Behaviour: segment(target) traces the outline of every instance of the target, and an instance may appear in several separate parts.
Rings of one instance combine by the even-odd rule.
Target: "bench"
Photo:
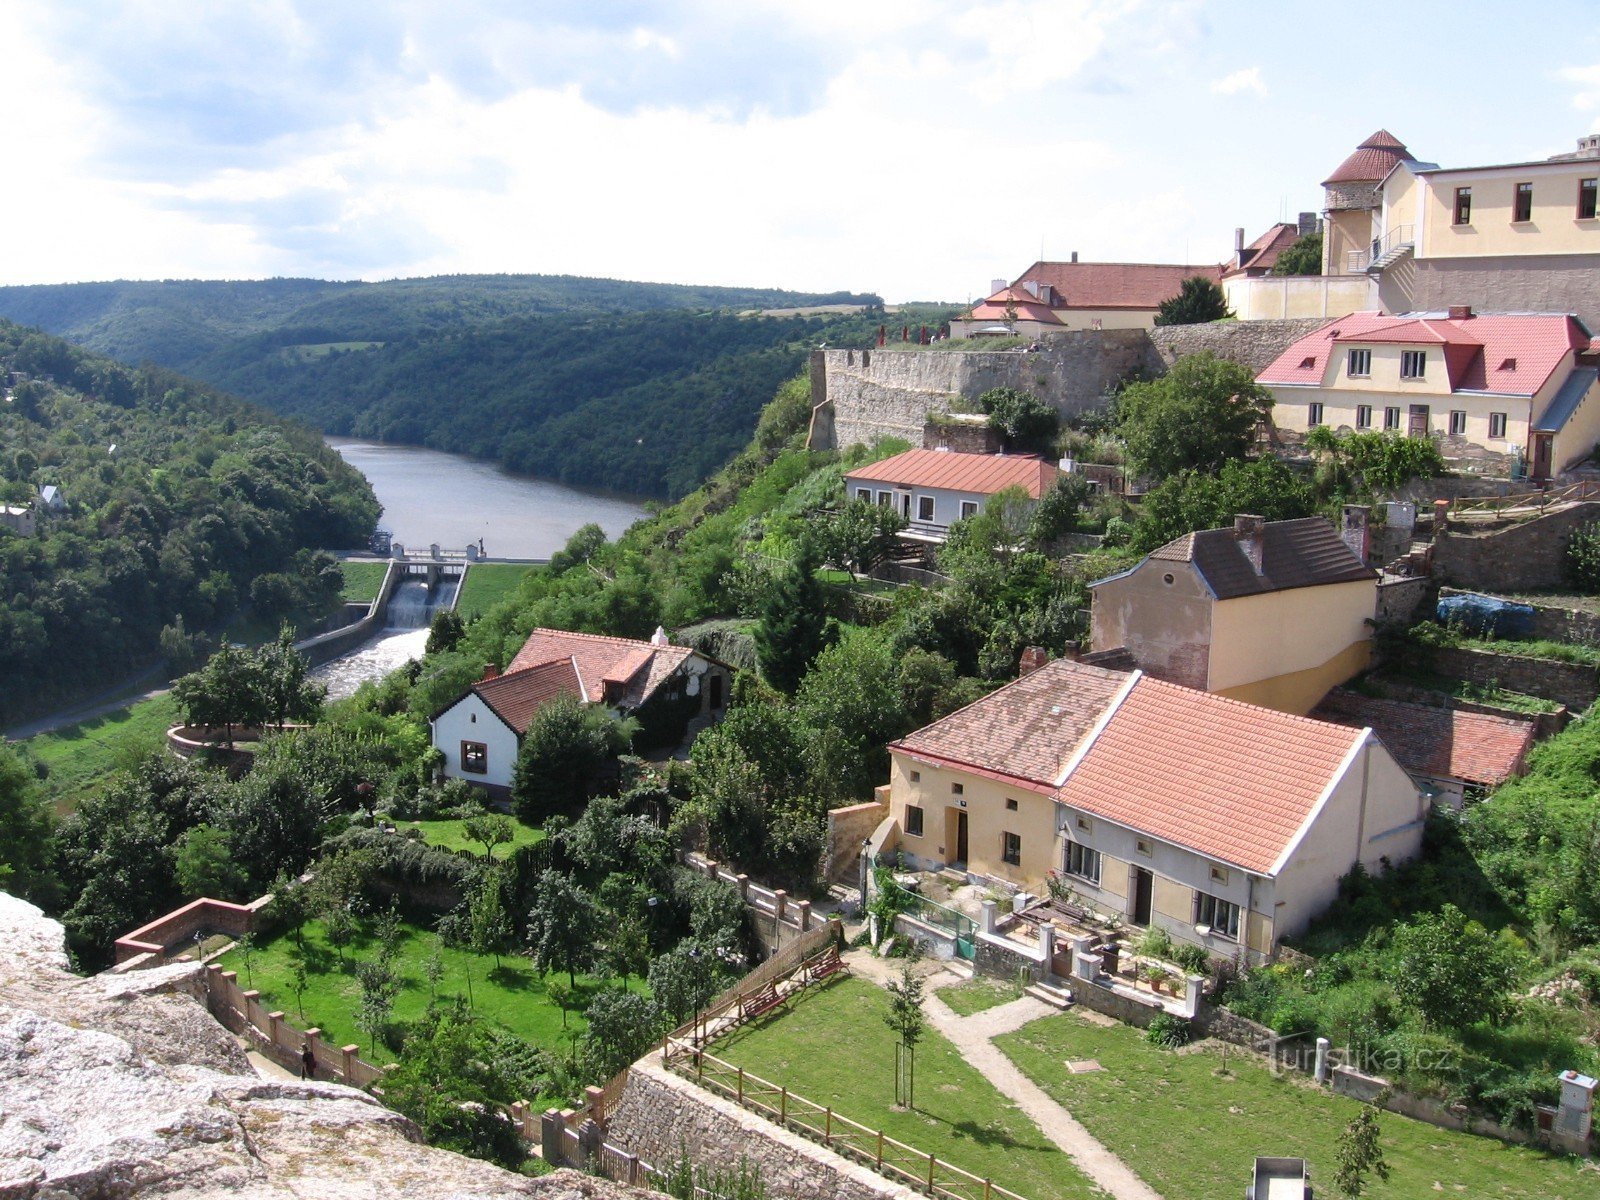
[[[847,969],[839,953],[837,946],[830,943],[824,950],[807,961],[805,969],[807,979],[811,982],[818,982],[840,971]]]
[[[775,983],[769,982],[763,987],[740,999],[741,1020],[751,1020],[780,1005],[785,997],[779,992]]]

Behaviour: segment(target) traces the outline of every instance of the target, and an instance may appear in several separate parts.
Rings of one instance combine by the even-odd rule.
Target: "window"
[[[1408,351],[1402,351],[1401,360],[1401,379],[1421,379],[1425,377],[1426,351]]]
[[[1397,431],[1400,427],[1401,408],[1397,407],[1386,407],[1384,411],[1384,430],[1389,431]]]
[[[1365,430],[1372,428],[1373,407],[1369,405],[1356,405],[1356,429]]]
[[[856,498],[860,501],[868,503],[872,503],[872,489],[868,487],[858,487],[856,491]]]
[[[1005,807],[1007,811],[1018,811],[1019,806],[1017,800],[1013,798],[1006,798],[1005,803]]]
[[[892,506],[892,493],[889,491],[878,491],[877,496],[879,506],[888,507]]]
[[[1196,893],[1196,925],[1209,927],[1213,935],[1239,940],[1240,909],[1237,904],[1203,893]]]
[[[1465,435],[1467,426],[1467,413],[1463,410],[1451,410],[1449,417],[1449,432],[1453,435]]]
[[[960,783],[951,783],[951,794],[957,796],[962,796],[964,793],[964,785]]]
[[[924,811],[920,806],[909,805],[905,806],[905,831],[908,836],[923,837],[923,829]]]
[[[1595,178],[1580,179],[1578,195],[1577,214],[1578,219],[1594,219],[1597,214],[1597,198],[1600,198],[1600,181]]]
[[[1021,840],[1019,835],[1005,831],[1002,836],[1003,840],[1002,851],[1002,861],[1007,864],[1020,867],[1021,851]]]
[[[979,507],[978,503],[973,501],[961,501],[960,506],[960,515],[961,519],[967,519],[977,514]]]
[[[1101,856],[1098,851],[1077,842],[1069,842],[1066,847],[1064,869],[1066,873],[1086,880],[1091,883],[1098,885],[1101,877]]]
[[[461,768],[465,773],[483,774],[487,772],[487,747],[484,743],[468,741],[461,741],[460,756]]]
[[[918,496],[918,521],[931,522],[934,517],[934,496]]]
[[[1533,197],[1533,184],[1529,182],[1520,182],[1515,185],[1514,196],[1513,222],[1523,223],[1531,221],[1532,217]]]
[[[1324,422],[1324,405],[1320,402],[1310,402],[1308,406],[1308,427],[1314,427],[1321,426]]]
[[[1470,187],[1457,187],[1454,193],[1454,202],[1453,225],[1466,225],[1471,223],[1471,205],[1472,191]]]
[[[1147,839],[1136,839],[1136,849],[1139,854],[1146,856],[1151,856],[1152,852],[1151,844]]]
[[[1082,816],[1078,816],[1075,822],[1076,828],[1084,832],[1091,832],[1091,823],[1088,818]]]
[[[1370,375],[1371,361],[1371,349],[1351,349],[1348,356],[1348,374],[1352,376],[1365,377]]]
[[[1507,414],[1502,412],[1490,413],[1489,420],[1489,438],[1494,439],[1502,439],[1506,438],[1507,422]]]
[[[909,773],[910,782],[915,783],[919,783],[921,778],[919,770],[912,769]]]
[[[1228,881],[1229,877],[1228,869],[1224,867],[1212,866],[1209,871],[1210,879],[1214,882],[1220,883],[1225,885]]]

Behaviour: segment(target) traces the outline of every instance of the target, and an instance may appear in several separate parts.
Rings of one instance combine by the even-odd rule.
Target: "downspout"
[[[1361,793],[1359,805],[1354,862],[1360,863],[1362,856],[1362,849],[1364,845],[1364,831],[1369,792],[1371,747],[1370,731],[1363,748]]]

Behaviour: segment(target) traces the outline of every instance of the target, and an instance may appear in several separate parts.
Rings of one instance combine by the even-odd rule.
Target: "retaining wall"
[[[1410,622],[1426,597],[1432,581],[1427,577],[1407,578],[1385,577],[1381,578],[1377,588],[1375,619],[1379,622],[1395,621]]]
[[[1460,648],[1445,648],[1434,651],[1434,668],[1439,674],[1462,679],[1482,686],[1497,685],[1508,690],[1555,701],[1577,712],[1588,708],[1600,694],[1600,672],[1592,666],[1525,657],[1513,654]]]
[[[395,588],[403,577],[403,565],[395,560],[391,560],[378,594],[368,608],[365,616],[350,624],[323,634],[302,640],[296,647],[308,660],[313,667],[319,666],[352,650],[385,626],[387,606]]]
[[[823,876],[828,882],[859,883],[859,865],[863,844],[889,814],[889,805],[874,801],[829,810],[826,845],[823,858]]]
[[[1534,610],[1534,622],[1531,636],[1538,639],[1580,643],[1600,644],[1600,615],[1582,610],[1536,604],[1524,599],[1515,599],[1492,592],[1471,592],[1443,586],[1439,591],[1440,598],[1457,595],[1485,595],[1521,604],[1528,604]]]
[[[1600,518],[1600,502],[1583,502],[1506,528],[1478,533],[1463,525],[1436,532],[1433,547],[1432,572],[1436,582],[1470,590],[1496,590],[1523,591],[1560,586],[1564,581],[1564,552],[1574,529]]]
[[[174,949],[191,949],[195,934],[218,933],[237,938],[256,929],[257,915],[272,902],[273,896],[270,892],[245,905],[206,898],[197,899],[115,940],[115,956],[119,966],[146,954],[152,957],[142,965],[160,966]]]

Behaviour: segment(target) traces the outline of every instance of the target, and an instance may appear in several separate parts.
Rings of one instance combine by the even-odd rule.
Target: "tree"
[[[468,915],[469,945],[475,955],[490,954],[494,959],[496,971],[500,968],[500,956],[510,945],[514,932],[502,891],[501,881],[497,873],[485,872],[468,896]]]
[[[1273,276],[1320,275],[1322,271],[1323,233],[1318,230],[1300,236],[1280,254],[1271,271]]]
[[[1353,1199],[1361,1196],[1365,1190],[1367,1173],[1373,1173],[1381,1182],[1389,1179],[1390,1169],[1383,1155],[1380,1143],[1380,1129],[1374,1107],[1367,1103],[1340,1134],[1336,1148],[1334,1182],[1340,1193]]]
[[[308,678],[309,660],[295,648],[293,629],[286,624],[281,629],[277,639],[258,648],[253,654],[258,667],[253,676],[260,690],[259,706],[266,718],[281,729],[291,719],[312,721],[319,712],[327,689]]]
[[[1056,410],[1028,391],[1007,386],[988,389],[978,397],[978,402],[983,412],[988,415],[990,427],[1001,433],[1007,450],[1018,453],[1035,453],[1048,457],[1052,455],[1060,426],[1060,417]]]
[[[596,995],[585,1012],[587,1027],[583,1040],[593,1074],[600,1079],[608,1079],[647,1052],[665,1030],[665,1020],[658,1005],[651,999],[637,993],[606,990]]]
[[[518,814],[525,822],[538,823],[549,815],[573,811],[583,803],[593,779],[607,763],[628,749],[637,725],[630,720],[617,720],[603,704],[587,705],[572,695],[560,695],[542,706],[533,717],[523,737],[513,775],[511,794]]]
[[[726,973],[721,959],[713,950],[692,937],[683,939],[671,952],[657,957],[651,965],[648,978],[651,994],[675,1025],[683,1024],[716,995],[720,983]]]
[[[188,723],[192,725],[224,727],[228,746],[232,749],[234,726],[262,724],[267,716],[259,674],[259,660],[249,652],[225,645],[215,653],[200,670],[175,680],[172,690],[173,697],[185,712]]]
[[[453,608],[440,608],[436,613],[430,625],[430,631],[425,646],[425,653],[429,655],[456,649],[465,634],[465,625],[460,615]]]
[[[802,539],[793,561],[764,596],[754,634],[762,677],[776,689],[787,694],[794,692],[812,661],[829,641],[829,628],[822,588],[816,579],[817,551],[809,539]]]
[[[1452,904],[1446,904],[1438,914],[1424,913],[1396,927],[1392,940],[1395,958],[1390,980],[1397,996],[1431,1023],[1458,1030],[1498,1016],[1507,1008],[1508,996],[1524,965],[1526,956],[1504,936],[1497,937]]]
[[[386,1028],[402,983],[391,963],[381,957],[375,960],[357,963],[355,970],[361,995],[355,1018],[356,1025],[369,1036],[369,1042],[375,1054],[377,1040]]]
[[[1088,482],[1078,476],[1062,474],[1033,508],[1028,527],[1027,542],[1033,549],[1040,550],[1073,530],[1080,512],[1091,495]]]
[[[0,887],[30,900],[43,899],[52,888],[54,878],[49,866],[53,829],[51,811],[42,796],[34,775],[8,745],[0,741]]]
[[[1185,325],[1211,322],[1233,316],[1222,289],[1216,281],[1198,275],[1186,278],[1181,282],[1179,294],[1161,302],[1153,323],[1157,326]]]
[[[185,895],[229,900],[236,899],[244,892],[247,881],[246,873],[235,862],[226,832],[210,825],[200,824],[187,831],[177,844],[174,864],[178,882]]]
[[[569,876],[550,868],[540,875],[535,901],[529,913],[528,939],[534,964],[542,972],[561,970],[567,972],[569,984],[575,986],[576,971],[587,969],[593,962],[595,949],[601,933],[599,913],[588,893]]]
[[[1187,470],[1167,478],[1147,493],[1141,505],[1132,540],[1133,549],[1145,553],[1192,531],[1230,526],[1236,514],[1251,513],[1273,522],[1311,516],[1318,510],[1315,498],[1304,477],[1274,457],[1257,460],[1228,462],[1215,474]]]
[[[859,499],[847,503],[841,510],[826,515],[818,524],[815,532],[824,559],[848,570],[853,577],[868,573],[887,558],[894,548],[897,534],[907,526],[906,518],[892,506],[875,504]]]
[[[1183,470],[1218,471],[1227,461],[1244,458],[1253,447],[1258,427],[1271,416],[1272,395],[1255,380],[1250,368],[1205,352],[1181,357],[1166,375],[1153,381],[1130,383],[1117,399],[1118,431],[1138,472],[1163,478]]]
[[[493,860],[493,850],[496,846],[512,841],[515,835],[515,824],[503,814],[480,812],[466,818],[463,824],[463,832],[469,840],[484,846],[486,858]]]
[[[889,1005],[884,1020],[896,1037],[896,1079],[895,1104],[914,1109],[914,1058],[916,1045],[923,1036],[926,1018],[923,1011],[924,981],[914,972],[912,963],[906,962],[902,967],[899,979],[888,981]]]

